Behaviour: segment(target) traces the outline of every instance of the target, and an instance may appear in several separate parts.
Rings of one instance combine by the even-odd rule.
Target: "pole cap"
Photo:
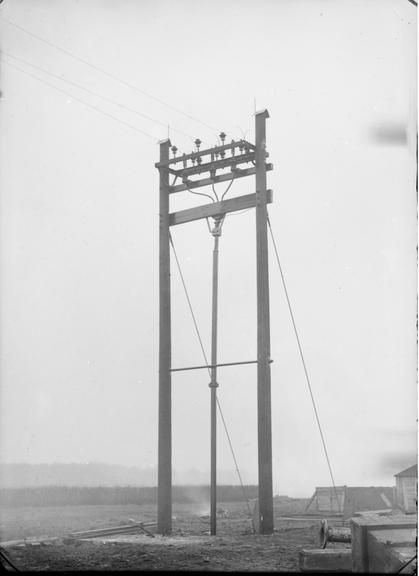
[[[270,116],[268,111],[265,107],[265,109],[260,110],[256,112],[255,111],[255,116],[263,115],[265,118],[269,118]]]

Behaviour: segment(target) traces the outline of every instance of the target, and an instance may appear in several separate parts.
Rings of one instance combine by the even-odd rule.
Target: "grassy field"
[[[147,522],[156,520],[156,506],[153,504],[129,505],[93,505],[63,506],[1,507],[0,512],[0,540],[4,541],[34,537],[61,537],[73,532],[106,527],[129,523],[130,519]],[[173,503],[174,524],[182,519],[193,526],[195,520],[208,515],[208,504],[204,502],[188,503]],[[248,513],[246,504],[242,502],[221,502],[218,506],[227,510],[231,520],[242,520],[250,527],[250,523],[246,520]],[[302,507],[297,505],[292,508],[289,504],[287,507],[281,506],[275,506],[275,516],[285,515]]]
[[[12,540],[32,537],[55,536],[62,537],[71,532],[93,529],[128,523],[130,518],[145,521],[155,519],[156,514],[155,505],[130,505],[97,505],[26,507],[2,507],[0,514],[0,540]]]
[[[79,531],[127,523],[130,518],[140,521],[156,520],[156,487],[116,487],[112,488],[60,487],[29,488],[0,490],[0,541],[39,536],[62,536],[75,531]],[[188,517],[192,524],[194,518],[209,514],[209,486],[175,486],[173,490],[173,514],[175,518]],[[218,499],[222,508],[228,506],[230,517],[249,517],[248,509],[254,507],[251,502],[249,508],[243,498],[243,492],[240,486],[220,486],[218,490]],[[292,499],[284,497],[274,501],[276,515],[296,514],[304,511],[308,499]],[[257,486],[245,486],[247,498],[254,498],[257,494]]]
[[[77,488],[53,487],[2,491],[0,495],[0,539],[9,557],[20,570],[138,570],[232,570],[237,571],[276,570],[297,570],[298,552],[303,547],[313,547],[315,543],[312,520],[295,520],[286,516],[304,512],[308,499],[276,498],[274,502],[276,532],[268,537],[254,533],[252,523],[253,502],[245,503],[241,487],[219,487],[218,496],[225,496],[218,500],[217,537],[210,536],[209,510],[209,487],[175,487],[173,494],[173,531],[170,537],[138,535],[128,535],[111,538],[73,541],[66,538],[70,533],[127,524],[131,520],[148,522],[157,520],[156,488]],[[255,487],[247,487],[246,494],[256,496]],[[43,538],[54,538],[48,544]]]

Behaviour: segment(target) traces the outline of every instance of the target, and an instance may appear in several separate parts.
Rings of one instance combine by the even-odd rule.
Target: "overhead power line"
[[[65,82],[70,85],[74,86],[92,95],[110,103],[162,126],[167,127],[167,123],[163,122],[132,108],[125,105],[117,101],[92,90],[76,82],[69,80],[62,76],[51,72],[22,58],[16,56],[8,52],[3,50],[1,54],[13,59],[38,70],[47,75]],[[192,139],[193,136],[171,126],[170,129]]]
[[[144,135],[148,137],[157,142],[157,138],[148,133],[143,130],[136,127],[128,123],[113,115],[108,113],[101,109],[74,96],[70,93],[59,88],[54,85],[23,69],[10,62],[3,60],[6,65],[11,67],[31,77],[53,89],[80,103],[88,108],[92,109],[135,131]]]
[[[206,127],[212,131],[219,132],[220,130],[210,125],[196,117],[187,113],[182,110],[159,98],[133,84],[94,64],[79,56],[32,32],[10,20],[1,16],[0,19],[24,33],[53,48],[82,63],[100,73],[159,103],[188,118]]]

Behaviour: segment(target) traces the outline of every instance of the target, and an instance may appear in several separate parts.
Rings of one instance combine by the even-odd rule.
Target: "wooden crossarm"
[[[190,181],[186,184],[173,185],[169,187],[169,193],[174,193],[211,185],[244,177],[254,175],[256,171],[254,166],[243,169],[236,168],[231,172],[217,175],[213,178],[209,177],[194,181]],[[269,171],[273,169],[273,165],[270,163],[266,163],[266,171]]]
[[[220,154],[221,152],[229,150],[236,148],[243,147],[244,149],[253,150],[255,149],[255,145],[245,140],[241,140],[237,141],[233,141],[230,143],[190,153],[190,154],[181,155],[164,162],[159,162],[155,163],[155,167],[158,168],[165,167],[195,158],[210,155]]]
[[[253,193],[210,204],[206,204],[189,209],[183,210],[169,214],[169,226],[172,226],[200,219],[211,217],[245,209],[256,207],[256,194]],[[272,203],[273,190],[267,190],[267,203]]]

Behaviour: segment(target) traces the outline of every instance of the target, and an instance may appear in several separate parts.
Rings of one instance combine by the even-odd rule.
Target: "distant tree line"
[[[34,506],[96,505],[157,504],[157,487],[140,487],[128,486],[106,487],[46,486],[44,487],[18,488],[8,488],[0,489],[0,505],[13,507]],[[173,486],[172,502],[190,504],[209,500],[210,486]],[[217,487],[217,497],[220,502],[237,502],[246,500],[241,486],[227,485]],[[254,485],[244,487],[247,499],[257,498],[258,487]]]

